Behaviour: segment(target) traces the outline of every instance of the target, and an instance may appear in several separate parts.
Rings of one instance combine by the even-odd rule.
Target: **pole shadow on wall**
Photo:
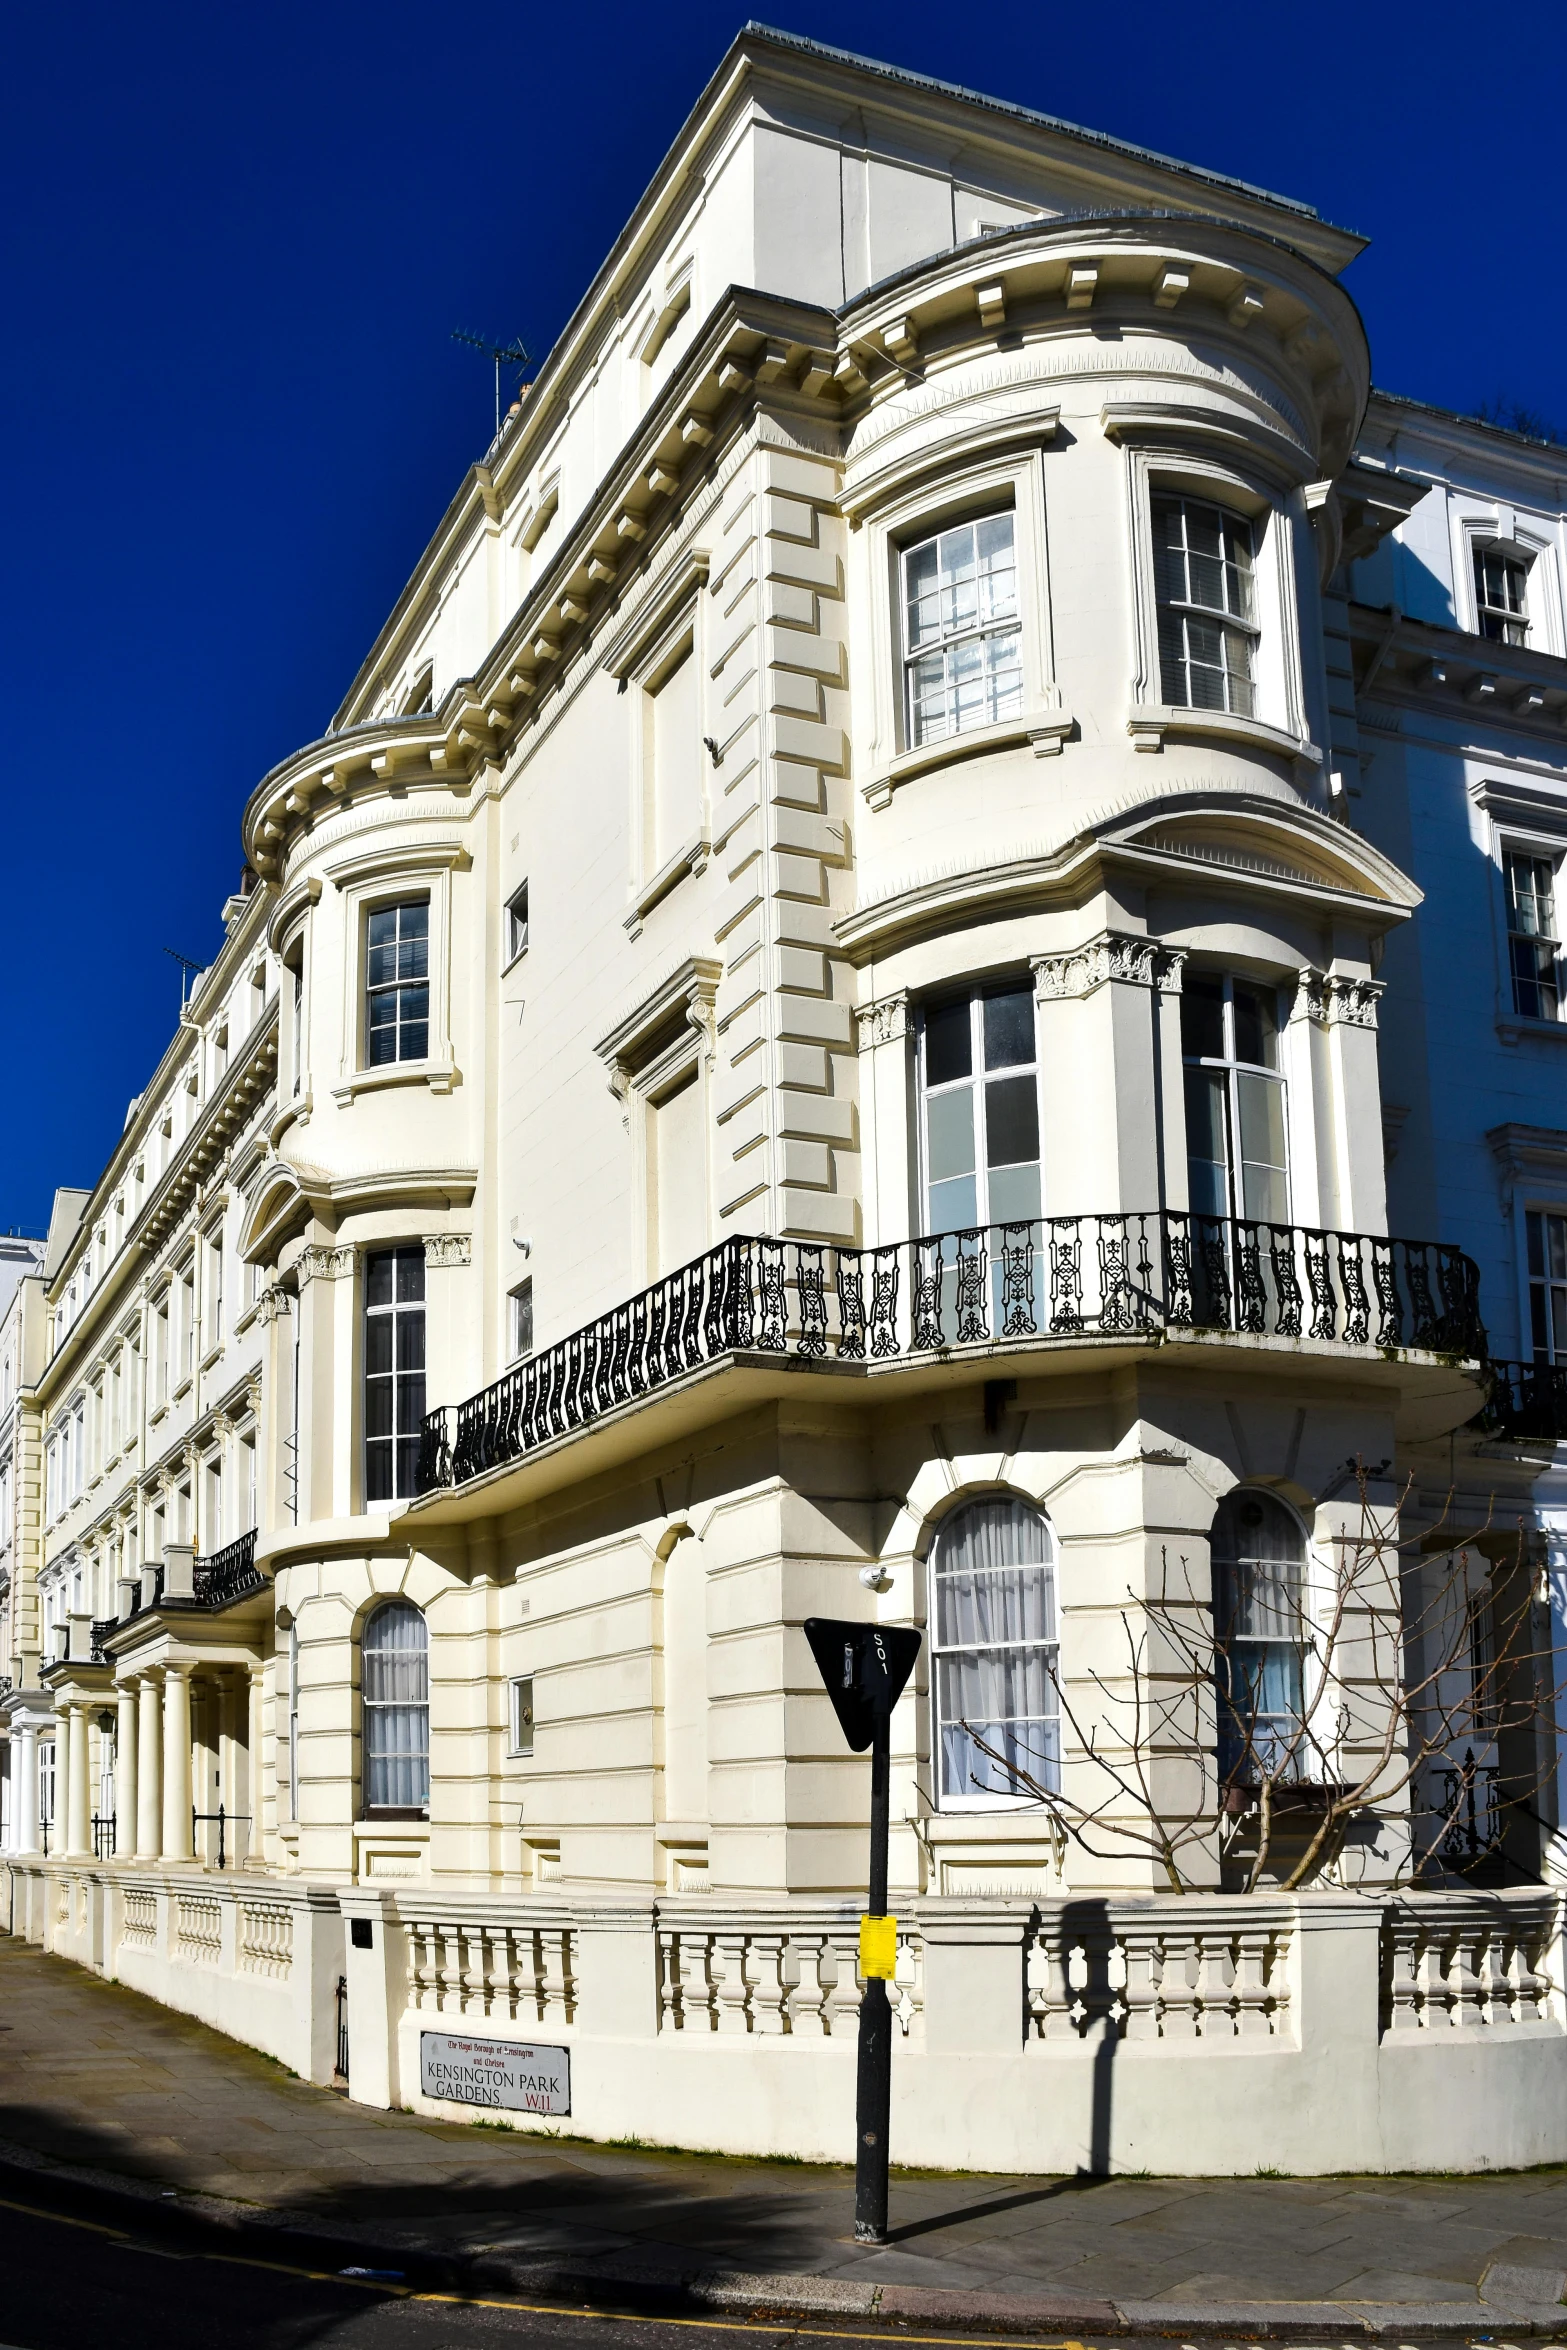
[[[1060,1928],[1062,1947],[1067,1954],[1080,1947],[1086,1963],[1086,1978],[1079,1991],[1088,2019],[1088,2032],[1094,2036],[1087,2164],[1078,2166],[1078,2178],[1106,2178],[1112,2173],[1113,2065],[1120,2042],[1119,1995],[1110,1978],[1110,1958],[1116,1942],[1107,1904],[1101,1897],[1068,1901],[1061,1913]],[[1038,1915],[1036,1911],[1032,1931],[1038,1932]],[[1026,2024],[1026,1956],[1025,1952],[1025,2020]]]

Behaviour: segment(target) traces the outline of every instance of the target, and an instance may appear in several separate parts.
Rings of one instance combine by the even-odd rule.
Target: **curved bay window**
[[[1221,1502],[1210,1534],[1218,1707],[1220,1781],[1236,1786],[1255,1785],[1262,1777],[1309,1778],[1304,1735],[1305,1576],[1306,1536],[1299,1520],[1285,1504],[1268,1492],[1239,1487]]]
[[[429,1769],[428,1633],[422,1612],[410,1602],[397,1600],[379,1606],[365,1624],[361,1647],[364,1811],[368,1812],[424,1813],[428,1807]]]
[[[1038,1510],[1018,1496],[997,1495],[961,1507],[940,1529],[932,1557],[931,1596],[935,1768],[938,1804],[945,1810],[1027,1798],[1015,1775],[1018,1770],[1051,1791],[1061,1783],[1054,1553],[1049,1524]]]
[[[1183,982],[1181,1021],[1185,1082],[1189,1204],[1194,1215],[1253,1219],[1282,1225],[1289,1220],[1284,1081],[1279,1069],[1278,993],[1272,985],[1188,967]]]

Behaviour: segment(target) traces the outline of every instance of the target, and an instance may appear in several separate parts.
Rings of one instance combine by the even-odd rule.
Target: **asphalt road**
[[[386,2350],[599,2350],[812,2350],[815,2344],[931,2344],[953,2350],[974,2339],[893,2325],[877,2329],[680,2317],[466,2298],[372,2277],[356,2278],[313,2268],[260,2238],[237,2238],[190,2215],[134,2209],[118,2199],[0,2166],[0,2350],[82,2350],[98,2344],[121,2350]],[[1067,2343],[1056,2337],[1047,2350],[1137,2350],[1128,2340]],[[1443,2342],[1495,2345],[1495,2337],[1454,2334]],[[1001,2350],[996,2336],[973,2350]]]

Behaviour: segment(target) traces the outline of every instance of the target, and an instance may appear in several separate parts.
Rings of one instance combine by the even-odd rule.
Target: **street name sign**
[[[421,2086],[425,2096],[469,2104],[554,2115],[571,2114],[569,2050],[562,2048],[424,2031],[421,2035]]]

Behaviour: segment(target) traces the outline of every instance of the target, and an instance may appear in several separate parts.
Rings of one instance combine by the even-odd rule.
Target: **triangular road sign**
[[[851,1750],[864,1752],[872,1743],[878,1716],[885,1720],[907,1683],[919,1651],[922,1636],[916,1630],[813,1617],[804,1621],[803,1629]]]

